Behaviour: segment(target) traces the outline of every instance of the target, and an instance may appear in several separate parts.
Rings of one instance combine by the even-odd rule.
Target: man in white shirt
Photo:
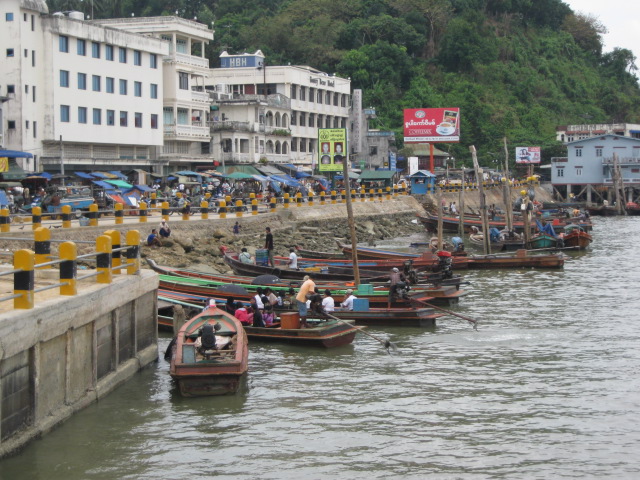
[[[290,269],[297,270],[298,268],[297,260],[297,256],[295,252],[295,251],[294,247],[290,248],[289,260],[289,264],[288,265]]]
[[[322,301],[322,305],[323,309],[325,312],[330,314],[334,312],[335,308],[335,302],[333,298],[331,296],[331,291],[327,289],[324,292],[324,297]]]
[[[261,287],[256,288],[256,294],[253,298],[253,300],[257,306],[258,310],[264,310],[264,304],[262,299],[263,295],[263,291]]]
[[[352,311],[353,311],[353,301],[358,298],[353,295],[353,291],[351,289],[347,289],[345,294],[345,298],[344,301],[339,305],[341,306],[341,310]]]

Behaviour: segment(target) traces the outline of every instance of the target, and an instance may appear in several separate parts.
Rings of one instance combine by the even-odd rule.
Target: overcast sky
[[[636,66],[640,67],[640,25],[640,0],[619,0],[612,2],[608,2],[601,0],[562,0],[576,12],[596,15],[606,27],[609,33],[603,36],[604,42],[604,52],[612,51],[616,47],[630,49],[636,57]]]

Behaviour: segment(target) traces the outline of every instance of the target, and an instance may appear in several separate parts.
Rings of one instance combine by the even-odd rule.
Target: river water
[[[241,392],[233,396],[185,400],[172,390],[167,363],[161,359],[104,399],[86,409],[14,457],[0,461],[0,479],[186,479],[216,477],[238,479],[386,479],[459,478],[463,479],[606,478],[640,478],[640,349],[638,266],[640,262],[640,218],[597,219],[591,251],[572,255],[562,271],[506,271],[468,272],[469,294],[455,310],[481,321],[478,332],[454,317],[444,317],[434,330],[373,328],[368,332],[381,337],[387,335],[398,345],[398,353],[389,356],[378,342],[360,334],[353,345],[327,351],[274,345],[251,345],[249,374]],[[159,350],[163,351],[170,338],[163,336]]]

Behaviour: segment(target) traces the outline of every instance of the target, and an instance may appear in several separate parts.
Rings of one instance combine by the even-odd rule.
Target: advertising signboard
[[[319,160],[318,165],[319,172],[343,171],[343,165],[347,160],[347,133],[345,128],[340,128],[336,129],[318,129],[318,156]]]
[[[418,157],[409,157],[408,160],[408,165],[409,175],[412,175],[418,171]]]
[[[516,160],[516,164],[539,164],[541,160],[541,147],[516,147],[515,156]]]
[[[397,168],[397,164],[396,153],[392,152],[391,152],[389,154],[389,170],[395,171]]]
[[[460,108],[423,108],[421,109],[404,109],[404,143],[455,143],[460,141]]]

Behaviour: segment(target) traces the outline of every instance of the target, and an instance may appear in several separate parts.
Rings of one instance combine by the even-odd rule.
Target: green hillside
[[[603,55],[601,38],[604,28],[596,19],[575,13],[560,0],[138,0],[94,0],[95,17],[168,15],[175,14],[210,24],[215,21],[216,38],[207,51],[213,67],[219,64],[218,56],[223,49],[233,53],[250,52],[260,49],[266,54],[268,64],[305,64],[352,79],[352,88],[363,88],[365,105],[377,108],[379,127],[396,131],[398,141],[402,139],[402,108],[433,107],[461,107],[462,143],[443,146],[459,158],[468,158],[468,145],[475,144],[482,163],[489,164],[502,154],[502,139],[506,134],[510,145],[543,145],[543,160],[563,152],[554,140],[555,125],[574,123],[640,122],[640,93],[633,54],[624,48]],[[88,13],[90,2],[77,0],[50,1],[50,10],[80,9]]]

